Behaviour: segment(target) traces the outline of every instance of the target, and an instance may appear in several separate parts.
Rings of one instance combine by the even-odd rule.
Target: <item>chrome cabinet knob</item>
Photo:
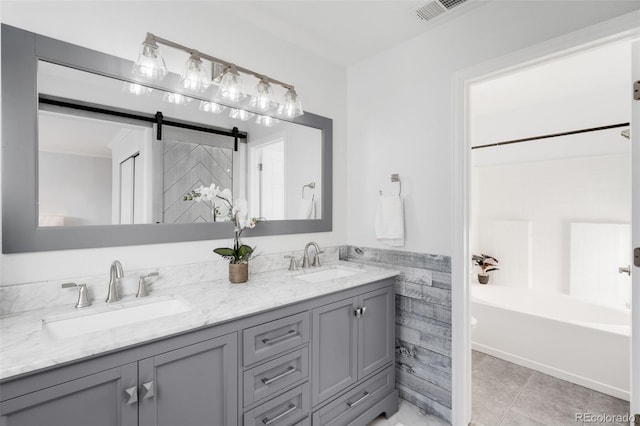
[[[138,387],[135,386],[125,389],[125,392],[128,398],[127,403],[128,405],[132,405],[138,401],[138,395],[137,388]]]
[[[154,388],[153,381],[148,381],[150,382],[145,383],[142,385],[143,395],[143,399],[149,399],[154,397]]]

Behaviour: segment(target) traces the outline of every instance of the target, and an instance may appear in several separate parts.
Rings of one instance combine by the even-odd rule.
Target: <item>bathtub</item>
[[[494,285],[471,284],[471,312],[478,322],[472,333],[472,345],[474,349],[503,359],[628,401],[630,385],[630,332],[631,316],[629,311],[606,307],[560,294],[548,293],[536,290]]]

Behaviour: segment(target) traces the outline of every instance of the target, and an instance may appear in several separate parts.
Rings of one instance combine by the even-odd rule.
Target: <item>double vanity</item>
[[[147,298],[124,297],[119,302],[107,304],[97,301],[89,308],[75,309],[71,306],[35,310],[4,317],[0,331],[3,341],[0,357],[0,412],[3,424],[10,425],[225,425],[365,425],[383,412],[389,416],[397,410],[398,400],[394,371],[394,283],[397,272],[346,262],[333,262],[326,266],[298,271],[279,270],[253,275],[247,284],[235,285],[222,280],[157,290]]]

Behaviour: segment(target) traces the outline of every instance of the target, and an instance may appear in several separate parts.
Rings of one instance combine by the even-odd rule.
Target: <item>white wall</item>
[[[89,225],[103,225],[111,223],[111,159],[40,151],[39,156],[39,206],[41,215],[47,215],[64,216],[64,226]]]
[[[493,221],[512,220],[529,221],[531,225],[530,242],[531,287],[539,289],[569,294],[570,250],[570,223],[580,222],[595,223],[629,223],[631,216],[631,166],[629,154],[541,161],[514,164],[479,167],[474,171],[473,191],[478,191],[477,205],[471,206],[480,228],[490,229]],[[522,278],[516,282],[501,282],[502,274],[511,276],[511,265],[503,261],[510,253],[504,243],[501,247],[492,247],[493,252],[487,253],[497,257],[502,262],[501,271],[495,271],[495,284],[520,285]],[[490,237],[481,231],[477,247],[482,253],[488,250],[481,239]],[[615,272],[620,265],[613,264],[610,269]],[[498,235],[500,230],[494,230]]]
[[[250,240],[263,254],[301,249],[308,240],[315,240],[322,246],[344,244],[346,240],[346,187],[337,183],[346,182],[346,75],[345,70],[291,44],[248,26],[238,26],[236,17],[226,17],[222,9],[218,10],[214,2],[110,2],[102,1],[80,2],[48,1],[32,2],[11,2],[3,1],[0,5],[1,18],[4,23],[129,59],[134,60],[147,31],[174,40],[285,81],[293,83],[303,100],[305,110],[334,119],[334,157],[333,232],[276,237],[255,238]],[[199,262],[213,259],[212,249],[221,242],[202,241],[170,244],[59,251],[42,253],[2,255],[2,284],[8,284],[107,273],[110,262],[115,259],[121,260],[125,268],[134,269]],[[186,60],[184,56],[165,49],[165,57],[169,68],[178,72]]]
[[[358,245],[380,247],[374,238],[373,229],[376,197],[379,189],[391,192],[390,173],[401,173],[405,198],[406,226],[406,250],[438,254],[452,254],[452,193],[451,170],[453,127],[453,77],[455,72],[640,8],[640,3],[620,1],[599,2],[583,1],[511,1],[490,3],[432,29],[417,37],[348,69],[348,158],[348,243]]]

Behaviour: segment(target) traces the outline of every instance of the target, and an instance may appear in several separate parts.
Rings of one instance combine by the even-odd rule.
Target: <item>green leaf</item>
[[[238,249],[238,251],[237,256],[240,258],[244,258],[251,255],[253,251],[253,248],[247,245],[241,245]]]
[[[217,254],[224,257],[234,257],[236,256],[236,252],[233,249],[229,248],[219,248],[212,250]]]

